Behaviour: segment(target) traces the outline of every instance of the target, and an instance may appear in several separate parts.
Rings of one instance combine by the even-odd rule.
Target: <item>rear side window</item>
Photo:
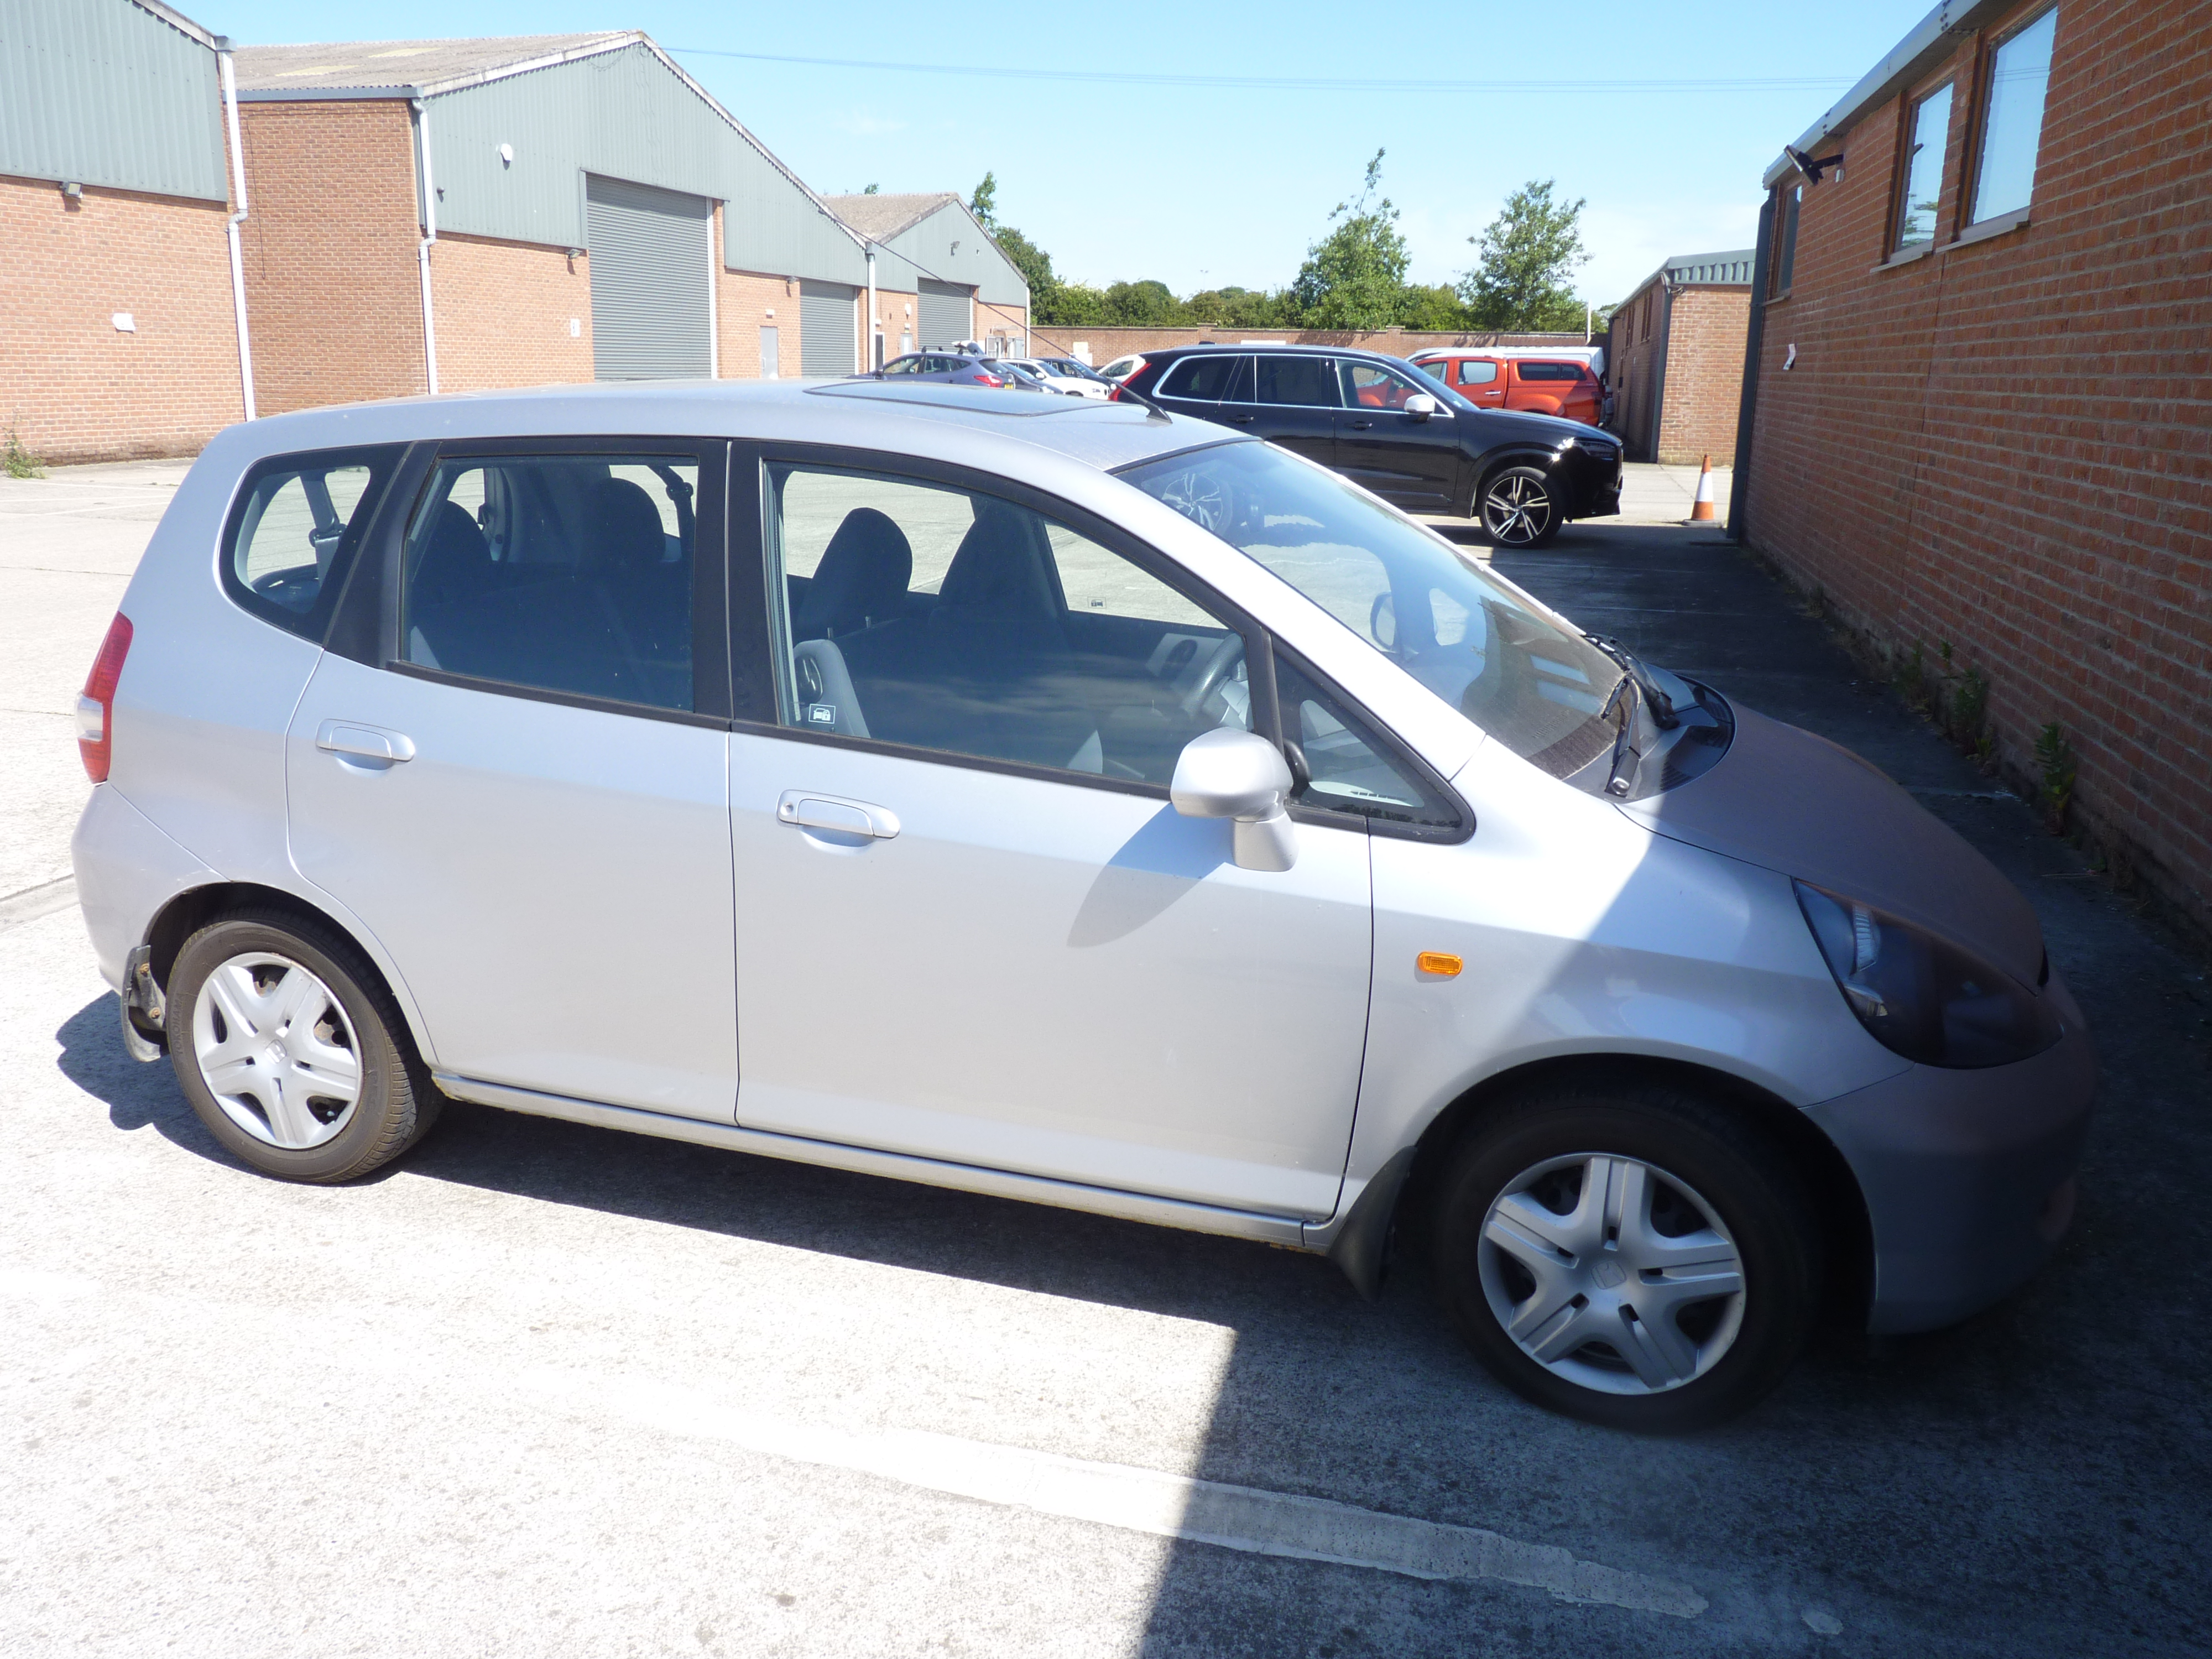
[[[693,708],[692,611],[698,459],[690,453],[453,457],[441,462],[409,529],[403,589],[403,660],[428,669],[539,690],[682,711]]]
[[[288,456],[262,462],[249,473],[227,530],[221,568],[224,587],[234,600],[252,614],[305,638],[319,641],[377,500],[398,465],[400,445]]]
[[[1328,358],[1297,356],[1261,356],[1257,359],[1257,401],[1266,404],[1335,407],[1340,404],[1334,362]]]
[[[1516,373],[1519,379],[1525,381],[1571,381],[1582,380],[1584,373],[1583,366],[1576,363],[1531,362],[1516,364]]]
[[[1226,397],[1241,358],[1225,356],[1187,359],[1171,368],[1156,392],[1157,396],[1198,401],[1219,402]]]
[[[1461,360],[1456,365],[1457,372],[1455,383],[1462,386],[1492,385],[1498,380],[1498,366],[1496,362]]]

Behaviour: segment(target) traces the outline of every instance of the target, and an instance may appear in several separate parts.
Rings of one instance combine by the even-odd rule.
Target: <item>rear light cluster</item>
[[[114,694],[134,633],[129,617],[118,611],[96,657],[74,713],[82,760],[90,780],[95,783],[106,782],[109,775],[112,750]]]
[[[1146,360],[1138,356],[1133,362],[1128,370],[1115,381],[1106,397],[1109,401],[1121,401],[1122,386],[1143,371],[1146,365]]]

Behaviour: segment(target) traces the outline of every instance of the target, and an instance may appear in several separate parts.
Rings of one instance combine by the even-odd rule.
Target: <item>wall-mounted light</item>
[[[501,143],[498,147],[497,152],[503,166],[511,166],[514,159],[515,153],[512,143]]]
[[[958,255],[961,245],[959,241],[954,240],[950,246],[950,254],[955,258]]]
[[[75,181],[63,181],[60,185],[61,195],[66,199],[76,200],[82,198],[82,184]]]
[[[112,314],[111,319],[113,328],[119,332],[137,332],[135,315],[129,312],[117,312]]]

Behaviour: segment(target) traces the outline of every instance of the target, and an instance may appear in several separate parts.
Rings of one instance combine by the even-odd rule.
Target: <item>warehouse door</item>
[[[857,368],[858,289],[849,285],[803,279],[800,284],[801,321],[800,370],[804,376],[849,376]]]
[[[712,200],[586,174],[586,220],[596,378],[601,381],[703,377],[712,375]]]
[[[939,349],[974,338],[970,289],[927,279],[919,281],[920,345],[924,349]]]

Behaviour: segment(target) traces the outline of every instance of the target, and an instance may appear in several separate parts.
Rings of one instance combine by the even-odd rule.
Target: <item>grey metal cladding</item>
[[[1024,307],[1029,303],[1027,287],[1018,270],[957,199],[887,240],[882,246],[911,264],[921,276],[975,289],[981,299],[1000,304]],[[879,258],[878,283],[884,286]]]
[[[590,256],[595,376],[603,380],[708,377],[712,372],[711,199],[596,176],[586,176],[586,245]]]
[[[843,283],[802,280],[800,297],[801,329],[799,371],[805,376],[850,375],[855,372],[858,342],[858,312],[855,302],[860,290]]]
[[[441,230],[558,246],[584,246],[582,173],[637,181],[727,203],[725,227],[729,268],[865,281],[865,261],[856,244],[765,155],[642,44],[435,95],[427,102]],[[501,145],[512,146],[514,160],[502,160]]]
[[[0,173],[78,183],[220,203],[228,199],[219,73],[216,52],[160,16],[127,0],[0,0]]]

